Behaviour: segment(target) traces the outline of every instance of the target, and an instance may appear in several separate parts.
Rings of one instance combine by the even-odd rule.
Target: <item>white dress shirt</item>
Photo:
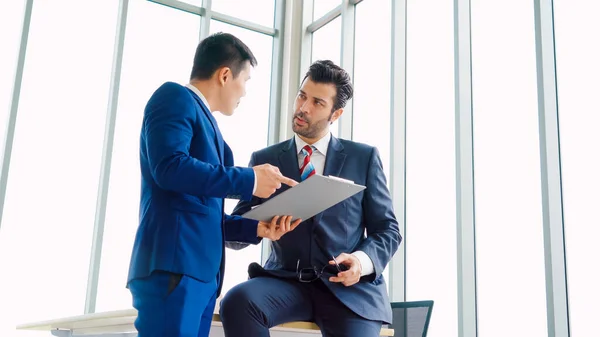
[[[326,157],[329,144],[331,137],[331,132],[326,135],[312,145],[317,150],[313,150],[310,160],[313,165],[315,170],[315,174],[323,175]],[[361,276],[369,275],[374,272],[374,264],[368,255],[362,251],[359,250],[352,253],[352,255],[356,256],[360,262],[362,268]],[[295,138],[296,149],[298,156],[298,167],[300,168],[304,162],[304,156],[301,151],[304,146],[309,144],[305,143],[296,133]]]
[[[203,94],[201,93],[199,89],[192,85],[192,84],[189,83],[185,85],[188,88],[198,96],[205,105],[209,111],[209,112],[213,113],[212,112],[209,105],[207,100]],[[252,172],[254,173],[254,185],[252,195],[256,192],[257,185],[256,172]]]

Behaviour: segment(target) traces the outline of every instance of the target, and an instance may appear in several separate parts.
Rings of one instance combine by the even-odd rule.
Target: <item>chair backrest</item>
[[[393,315],[393,321],[390,327],[394,329],[394,337],[426,337],[434,302],[430,300],[426,301],[398,302],[391,303]]]

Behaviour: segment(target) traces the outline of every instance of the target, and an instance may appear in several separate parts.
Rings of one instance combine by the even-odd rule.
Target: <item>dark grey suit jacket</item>
[[[329,144],[323,175],[331,175],[350,180],[367,187],[363,191],[334,206],[299,225],[295,230],[285,235],[279,240],[271,243],[271,253],[264,267],[263,273],[257,272],[255,267],[250,269],[250,278],[264,274],[278,277],[295,278],[298,259],[301,267],[321,267],[326,265],[332,256],[361,250],[369,256],[374,265],[374,274],[363,276],[359,283],[349,287],[328,281],[330,274],[322,276],[323,281],[338,299],[357,314],[368,319],[391,323],[392,315],[386,284],[381,274],[397,249],[401,241],[398,224],[393,211],[392,202],[387,186],[379,154],[375,147],[332,137]],[[294,138],[253,153],[250,166],[268,163],[278,167],[283,175],[300,181],[297,153]],[[232,214],[240,215],[267,200],[254,197],[249,201],[240,201]],[[228,247],[235,249],[244,248],[245,244],[229,242]],[[284,191],[287,187],[282,187],[271,198]]]

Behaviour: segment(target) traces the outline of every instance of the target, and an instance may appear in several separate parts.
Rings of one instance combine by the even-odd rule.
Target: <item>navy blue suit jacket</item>
[[[351,253],[358,250],[365,252],[373,262],[375,273],[361,278],[359,283],[349,287],[327,281],[331,274],[322,276],[323,281],[338,299],[357,314],[365,318],[391,323],[392,315],[386,284],[381,274],[397,249],[401,241],[398,224],[393,211],[392,202],[387,186],[380,158],[376,148],[363,144],[332,137],[328,148],[323,173],[351,180],[358,184],[366,186],[365,190],[334,206],[299,225],[295,230],[285,235],[279,240],[272,243],[272,250],[262,273],[249,269],[251,277],[265,274],[280,277],[296,278],[296,267],[299,259],[301,267],[321,267],[326,265],[331,258],[342,253]],[[282,174],[300,182],[297,153],[294,138],[253,153],[250,166],[267,163],[279,167]],[[240,201],[232,214],[242,214],[266,200],[254,197],[249,201]],[[237,243],[227,243],[230,248],[238,249],[245,246]],[[288,186],[283,186],[272,197],[286,190]]]
[[[128,281],[149,276],[155,269],[187,275],[201,281],[207,282],[216,279],[223,280],[224,262],[224,239],[254,243],[258,242],[256,235],[257,222],[224,214],[223,198],[251,199],[255,177],[252,169],[233,167],[233,154],[223,139],[215,119],[197,95],[187,88],[176,83],[168,82],[157,88],[145,107],[140,139],[141,194],[139,214],[139,222],[132,253]]]

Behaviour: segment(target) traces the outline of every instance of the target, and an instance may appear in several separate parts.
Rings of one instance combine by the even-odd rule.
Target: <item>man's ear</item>
[[[335,110],[332,114],[330,118],[330,124],[331,124],[341,117],[342,113],[343,115],[344,109],[342,108]]]
[[[222,87],[223,86],[227,83],[228,79],[229,81],[232,77],[232,73],[230,68],[228,67],[222,67],[217,71],[217,75],[219,83]]]

